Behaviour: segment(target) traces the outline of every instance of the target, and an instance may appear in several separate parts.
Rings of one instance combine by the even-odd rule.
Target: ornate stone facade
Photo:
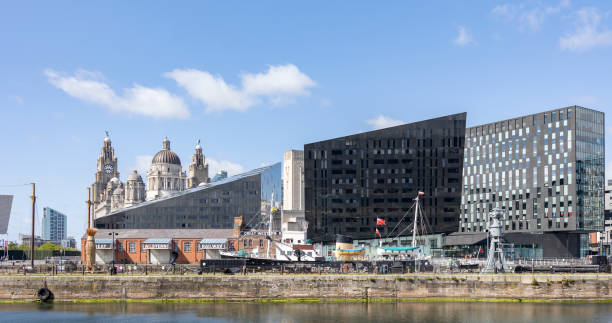
[[[140,176],[135,169],[130,175],[126,183],[125,196],[124,207],[129,207],[137,204],[144,201],[146,197],[145,192],[145,185],[141,176]]]
[[[149,172],[147,174],[147,183],[146,200],[152,200],[163,197],[168,196],[173,193],[185,190],[186,174],[182,169],[180,159],[175,153],[170,150],[170,142],[166,137],[162,143],[162,150],[157,153],[153,158]]]
[[[187,186],[189,188],[193,188],[197,186],[202,183],[209,183],[210,179],[208,176],[208,164],[205,163],[205,156],[203,155],[199,140],[195,148],[195,152],[192,158],[192,162],[189,167],[189,174]]]
[[[133,206],[145,201],[164,197],[180,191],[184,191],[187,187],[192,188],[204,183],[210,182],[208,175],[208,169],[202,149],[198,142],[189,169],[189,180],[187,174],[182,169],[180,158],[170,150],[170,142],[166,137],[162,143],[162,149],[153,157],[151,165],[147,175],[147,186],[136,170],[132,172],[125,183],[120,181],[117,166],[117,159],[107,133],[97,162],[97,170],[95,174],[95,180],[92,186],[92,199],[94,210],[94,219],[98,218],[120,209]]]
[[[97,160],[97,170],[95,174],[95,180],[92,186],[92,200],[94,208],[94,214],[95,218],[107,214],[110,210],[110,194],[107,192],[111,179],[117,179],[118,182],[119,174],[117,167],[117,161],[111,141],[108,135],[104,138],[103,146],[100,152],[100,154]]]

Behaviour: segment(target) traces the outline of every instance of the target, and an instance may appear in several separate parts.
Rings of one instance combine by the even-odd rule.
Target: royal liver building
[[[183,171],[180,159],[170,148],[170,141],[166,137],[162,142],[162,149],[153,157],[150,168],[146,175],[148,186],[143,182],[141,175],[134,169],[124,184],[120,179],[120,175],[117,169],[117,159],[109,137],[108,132],[97,160],[97,170],[95,174],[95,181],[92,185],[92,200],[96,219],[117,210],[135,205],[142,202],[166,197],[189,188],[195,187],[201,184],[210,182],[208,175],[208,168],[199,141],[196,147],[189,169],[189,174]]]

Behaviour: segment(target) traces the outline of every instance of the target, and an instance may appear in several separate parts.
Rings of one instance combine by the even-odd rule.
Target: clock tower
[[[92,201],[94,205],[94,210],[97,210],[99,204],[105,200],[105,191],[110,180],[114,178],[119,179],[119,173],[117,169],[117,159],[114,154],[114,150],[107,132],[107,135],[104,139],[103,146],[97,161],[97,170],[95,174],[95,181],[92,185]]]

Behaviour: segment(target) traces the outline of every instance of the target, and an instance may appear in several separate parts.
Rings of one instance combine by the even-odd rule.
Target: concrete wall
[[[56,299],[134,299],[213,298],[232,299],[257,298],[419,298],[430,297],[457,298],[520,298],[543,299],[612,299],[610,292],[612,275],[511,275],[466,275],[340,275],[228,276],[223,275],[211,276],[12,276],[0,276],[0,300],[27,300],[34,299],[37,290],[46,285],[54,294]]]

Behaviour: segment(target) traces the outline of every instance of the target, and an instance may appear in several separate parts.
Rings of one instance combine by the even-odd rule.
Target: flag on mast
[[[377,227],[376,232],[376,234],[380,237],[378,238],[382,238],[382,237]]]
[[[425,195],[425,193],[421,191],[420,192],[419,190],[418,195],[421,196]]]
[[[378,218],[376,220],[376,225],[378,226],[382,226],[386,225],[386,221],[384,219]]]

